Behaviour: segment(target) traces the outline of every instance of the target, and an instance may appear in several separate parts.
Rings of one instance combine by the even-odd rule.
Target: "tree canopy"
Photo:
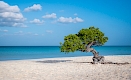
[[[93,25],[93,27],[85,28],[87,29],[82,29],[76,34],[70,34],[64,37],[64,43],[61,43],[60,41],[61,48],[61,52],[66,52],[67,53],[77,51],[86,51],[86,45],[87,47],[90,43],[92,45],[89,47],[93,46],[100,46],[104,45],[105,41],[106,43],[108,39],[108,37],[105,37],[103,32],[100,31],[99,28],[95,28]]]

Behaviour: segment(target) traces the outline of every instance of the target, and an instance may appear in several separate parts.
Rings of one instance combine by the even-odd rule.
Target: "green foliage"
[[[104,45],[105,41],[106,43],[108,39],[108,37],[105,37],[103,32],[100,31],[99,28],[92,27],[88,27],[90,28],[80,30],[78,33],[78,37],[80,37],[80,39],[81,39],[83,43],[88,44],[92,42],[95,42],[94,46],[95,45],[99,45],[97,46],[102,45]]]
[[[80,39],[77,35],[73,34],[69,34],[71,35],[65,36],[63,45],[62,43],[60,43],[61,47],[61,52],[67,52],[65,53],[72,52],[73,52],[79,49],[80,47],[81,49],[81,43],[82,43]]]
[[[86,29],[82,29],[77,33],[79,34],[71,34],[67,36],[65,36],[64,41],[64,43],[60,43],[61,47],[61,52],[67,52],[65,53],[72,52],[79,50],[82,51],[86,49],[86,46],[92,42],[93,42],[95,43],[91,46],[95,45],[94,46],[96,45],[97,46],[105,45],[104,44],[106,41],[107,43],[108,37],[105,37],[103,32],[100,31],[99,28],[95,28],[94,26],[92,27],[90,27]]]

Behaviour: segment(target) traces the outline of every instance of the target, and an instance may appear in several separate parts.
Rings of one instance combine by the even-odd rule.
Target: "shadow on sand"
[[[46,60],[42,61],[37,61],[35,62],[44,63],[54,63],[67,62],[74,61],[72,60]],[[131,63],[126,62],[122,63],[112,62],[105,62],[101,64],[111,64],[122,65],[131,64]],[[93,64],[93,62],[72,62],[75,63],[84,63]]]
[[[111,64],[122,65],[131,64],[131,63],[126,62],[122,63],[112,62],[105,62],[100,64]],[[95,64],[93,62],[74,62],[77,63],[86,63]]]
[[[46,63],[57,63],[64,62],[73,61],[71,60],[46,60],[42,61],[37,61],[35,62]]]

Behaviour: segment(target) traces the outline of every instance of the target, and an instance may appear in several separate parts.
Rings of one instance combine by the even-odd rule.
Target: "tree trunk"
[[[88,52],[92,52],[94,56],[93,56],[92,60],[93,58],[93,63],[95,64],[100,63],[104,63],[104,56],[99,56],[99,54],[100,53],[96,52],[97,51],[90,47],[92,46],[94,42],[91,42],[91,43],[87,45],[86,50]]]

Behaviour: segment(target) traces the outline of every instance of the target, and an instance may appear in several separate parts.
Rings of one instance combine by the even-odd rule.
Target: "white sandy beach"
[[[0,61],[0,80],[131,80],[131,61],[131,56],[105,56],[105,61],[107,62],[111,62],[115,63],[115,62],[119,63],[123,63],[127,62],[130,63],[130,64],[93,64],[89,63],[92,62],[92,56],[88,56],[90,57],[81,57],[63,58],[52,58],[42,59],[26,60],[22,60],[4,61]]]

